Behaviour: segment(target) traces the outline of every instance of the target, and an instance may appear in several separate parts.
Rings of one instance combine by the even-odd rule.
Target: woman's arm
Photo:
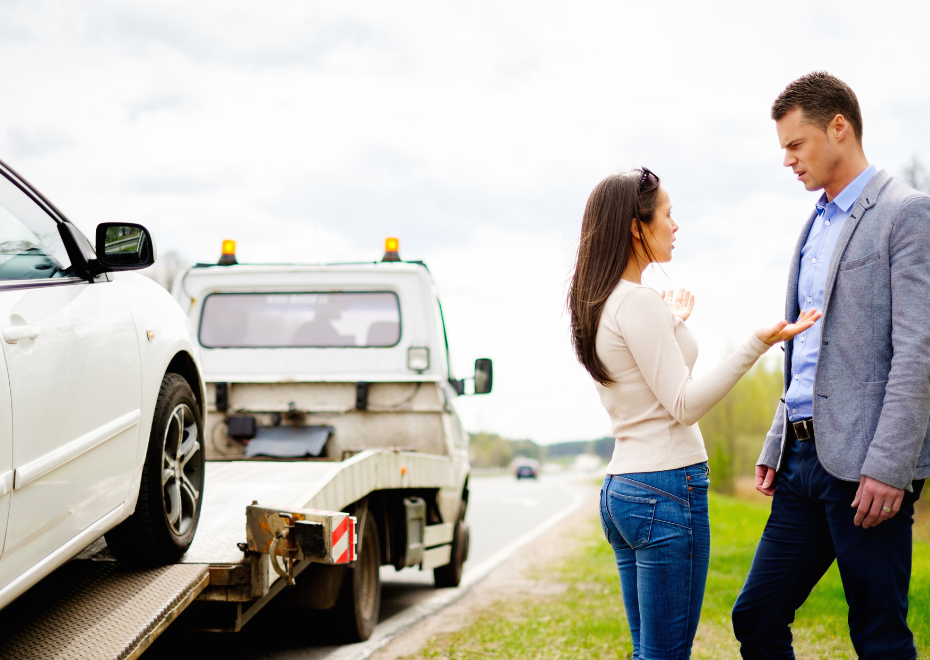
[[[647,384],[660,402],[676,420],[685,425],[693,425],[728,393],[736,383],[773,343],[787,339],[808,328],[819,318],[819,313],[805,318],[790,326],[783,321],[772,328],[758,331],[726,359],[699,380],[693,380],[675,337],[675,318],[661,297],[653,290],[643,287],[630,291],[617,312],[617,322],[623,337]]]

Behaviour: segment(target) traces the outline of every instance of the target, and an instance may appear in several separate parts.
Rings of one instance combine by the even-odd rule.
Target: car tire
[[[452,543],[451,559],[450,563],[434,569],[434,583],[437,588],[457,587],[461,582],[464,564],[468,557],[470,541],[470,531],[466,522],[460,519],[457,523],[454,532]]]
[[[381,601],[381,583],[380,579],[381,549],[377,525],[372,515],[366,515],[363,522],[364,528],[359,535],[360,543],[357,560],[348,569],[344,577],[339,597],[334,609],[334,614],[344,640],[350,643],[365,641],[370,637],[378,621]]]
[[[200,518],[204,478],[203,421],[199,406],[187,381],[178,374],[168,373],[162,382],[154,413],[136,508],[133,514],[104,536],[110,551],[120,562],[135,566],[155,566],[177,562],[191,545]]]

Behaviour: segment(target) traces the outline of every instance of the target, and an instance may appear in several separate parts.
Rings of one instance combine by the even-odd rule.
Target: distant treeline
[[[513,459],[518,456],[535,459],[543,462],[546,458],[546,448],[530,440],[508,440],[496,434],[484,433],[470,434],[469,451],[471,466],[481,468],[508,467]]]
[[[711,472],[711,488],[726,493],[734,493],[736,477],[752,477],[755,463],[759,455],[765,435],[769,428],[782,390],[782,375],[780,365],[769,366],[760,363],[750,371],[719,404],[712,409],[699,423],[708,453]],[[508,467],[515,456],[520,456],[545,461],[564,462],[577,455],[590,454],[596,455],[606,462],[610,461],[615,441],[612,437],[539,445],[530,440],[508,440],[496,434],[479,433],[470,435],[470,457],[472,466],[481,468]]]
[[[566,457],[572,457],[584,454],[592,454],[598,456],[605,462],[609,462],[612,456],[615,444],[614,439],[608,436],[596,440],[584,441],[574,441],[551,444],[544,448],[547,450],[547,458],[551,460],[555,460]]]
[[[605,462],[609,461],[613,451],[614,443],[613,438],[607,437],[596,440],[563,442],[547,445],[540,445],[530,440],[508,440],[496,434],[477,433],[470,435],[469,453],[472,466],[484,468],[509,466],[512,460],[518,456],[535,459],[541,462],[550,461],[560,461],[580,455],[594,454],[602,458]]]
[[[766,434],[771,426],[776,408],[783,391],[783,378],[780,364],[770,366],[760,362],[738,382],[731,392],[699,422],[709,457],[711,476],[711,486],[714,490],[730,494],[734,493],[735,481],[738,477],[751,478]]]

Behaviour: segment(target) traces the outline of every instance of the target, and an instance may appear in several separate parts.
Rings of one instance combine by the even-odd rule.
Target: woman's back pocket
[[[615,526],[629,546],[634,549],[641,547],[649,542],[657,503],[657,499],[630,496],[611,491],[608,495],[608,512]]]

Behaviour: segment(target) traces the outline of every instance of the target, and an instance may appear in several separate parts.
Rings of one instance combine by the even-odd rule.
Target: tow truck
[[[453,378],[442,310],[432,277],[424,262],[400,260],[397,239],[390,238],[379,262],[313,265],[237,263],[234,241],[224,241],[219,263],[195,265],[176,278],[172,293],[191,321],[206,387],[204,438],[200,439],[206,462],[202,510],[193,544],[178,564],[141,570],[125,568],[108,557],[101,540],[87,551],[25,597],[15,615],[0,625],[0,657],[27,657],[66,650],[73,657],[137,658],[167,626],[180,617],[188,629],[236,633],[274,598],[286,598],[290,607],[330,611],[346,642],[367,640],[379,619],[381,565],[432,571],[436,587],[458,587],[468,552],[468,440],[454,406],[458,396],[492,391],[492,360],[477,358],[472,378]],[[63,631],[62,618],[81,621]]]

